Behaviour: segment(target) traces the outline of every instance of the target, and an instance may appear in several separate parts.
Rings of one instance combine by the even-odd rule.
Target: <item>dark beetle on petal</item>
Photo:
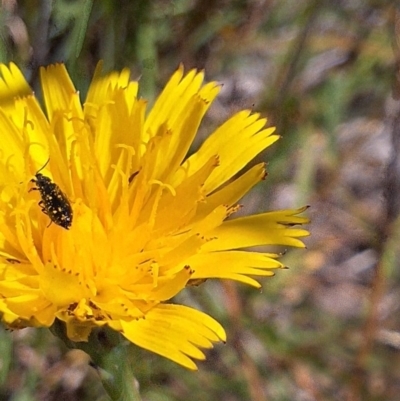
[[[58,185],[51,181],[51,179],[40,173],[47,165],[50,159],[49,159],[42,168],[37,171],[31,182],[35,183],[36,187],[31,188],[30,191],[34,190],[38,190],[41,196],[41,199],[38,204],[43,212],[51,218],[50,226],[52,222],[66,229],[69,229],[72,223],[73,213],[71,205],[66,195],[61,190]]]

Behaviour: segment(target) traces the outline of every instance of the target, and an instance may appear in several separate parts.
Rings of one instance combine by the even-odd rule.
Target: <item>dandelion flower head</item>
[[[41,68],[43,108],[18,68],[12,64],[0,66],[0,130],[2,137],[0,148],[0,309],[4,323],[11,327],[50,327],[56,319],[65,323],[68,337],[73,341],[86,341],[93,328],[107,326],[119,332],[134,344],[170,359],[190,369],[196,369],[193,359],[205,359],[202,348],[211,348],[215,341],[225,340],[225,332],[219,323],[205,313],[183,305],[175,304],[170,300],[191,282],[213,278],[230,279],[260,287],[254,276],[272,276],[274,269],[283,267],[276,255],[242,250],[257,245],[304,246],[301,240],[308,232],[296,226],[307,222],[306,218],[297,215],[305,209],[276,211],[228,219],[238,208],[237,202],[256,184],[265,177],[264,164],[259,164],[238,175],[252,158],[278,139],[273,128],[266,128],[266,119],[247,110],[235,114],[211,134],[196,153],[187,155],[203,117],[220,90],[218,83],[203,83],[203,73],[192,70],[185,75],[181,67],[174,73],[150,111],[145,100],[138,97],[138,83],[130,80],[129,70],[103,75],[99,64],[83,103],[63,64]]]

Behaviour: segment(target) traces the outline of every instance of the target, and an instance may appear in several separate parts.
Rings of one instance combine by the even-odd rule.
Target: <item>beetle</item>
[[[52,222],[66,229],[70,229],[73,218],[73,211],[70,202],[67,197],[62,191],[57,184],[56,184],[48,177],[40,173],[46,166],[50,160],[49,158],[46,163],[37,171],[34,178],[29,181],[33,183],[37,186],[32,188],[28,191],[38,190],[42,199],[37,203],[41,208],[42,212],[49,216],[51,221],[49,225],[50,226]]]

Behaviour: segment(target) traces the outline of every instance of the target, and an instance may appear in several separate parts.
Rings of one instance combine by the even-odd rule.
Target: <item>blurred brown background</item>
[[[309,205],[311,237],[306,239],[308,250],[287,251],[283,259],[290,269],[278,272],[274,279],[263,279],[263,290],[259,291],[229,282],[209,282],[183,292],[178,301],[198,306],[222,322],[228,333],[228,342],[207,353],[208,361],[200,363],[198,373],[190,372],[158,356],[139,350],[135,370],[144,400],[161,401],[189,400],[194,401],[312,401],[317,400],[400,401],[400,285],[399,254],[400,220],[400,83],[399,79],[400,13],[395,2],[382,0],[290,1],[269,0],[197,1],[28,0],[24,1],[2,0],[0,56],[2,62],[14,61],[20,66],[39,95],[38,66],[64,61],[83,99],[97,61],[103,58],[106,70],[130,67],[134,79],[140,78],[142,96],[153,100],[179,63],[205,70],[207,79],[223,83],[223,89],[204,122],[196,146],[219,124],[238,109],[250,108],[267,116],[283,138],[257,159],[268,161],[268,179],[242,201],[244,213]],[[106,400],[95,371],[88,366],[86,356],[77,351],[69,351],[46,330],[27,329],[17,332],[0,331],[0,400]]]

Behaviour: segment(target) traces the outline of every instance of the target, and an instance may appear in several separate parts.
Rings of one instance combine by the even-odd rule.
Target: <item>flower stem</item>
[[[141,399],[138,387],[138,383],[133,374],[127,351],[126,346],[120,345],[104,355],[101,359],[101,365],[97,365],[96,367],[105,389],[112,400],[125,401],[140,401]]]
[[[102,328],[97,330],[93,330],[87,342],[74,342],[69,339],[66,334],[64,324],[57,320],[50,329],[54,335],[60,338],[69,348],[82,350],[90,356],[92,361],[92,365],[98,373],[104,387],[111,400],[116,401],[141,401],[137,380],[135,379],[129,357],[128,346],[120,341],[120,337],[118,333],[106,328]]]

